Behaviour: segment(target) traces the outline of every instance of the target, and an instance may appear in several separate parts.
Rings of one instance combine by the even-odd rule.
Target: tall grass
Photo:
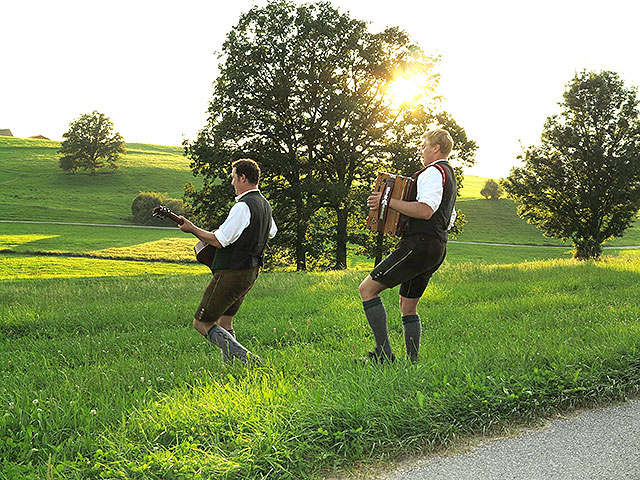
[[[302,273],[263,273],[238,314],[235,327],[240,340],[264,359],[265,367],[253,370],[222,364],[218,351],[190,328],[191,316],[209,276],[183,275],[5,280],[2,284],[0,349],[0,470],[7,478],[44,478],[48,470],[54,478],[179,478],[196,479],[321,478],[326,472],[393,455],[427,451],[462,436],[499,428],[509,422],[525,422],[556,411],[637,393],[640,379],[640,305],[640,262],[637,254],[626,252],[600,263],[553,260],[501,266],[471,264],[445,265],[434,279],[418,308],[423,324],[421,359],[416,366],[399,362],[386,368],[356,365],[353,360],[371,348],[372,340],[356,291],[364,272]],[[402,356],[402,331],[396,291],[384,292],[393,349]]]

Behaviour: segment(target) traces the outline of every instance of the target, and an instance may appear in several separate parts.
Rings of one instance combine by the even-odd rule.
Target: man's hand
[[[376,210],[379,208],[381,200],[382,192],[372,192],[370,196],[368,197],[367,204],[369,206],[370,210]]]
[[[434,212],[429,206],[424,203],[413,201],[405,201],[398,199],[391,198],[390,197],[388,207],[412,218],[424,219],[429,220]],[[376,210],[379,208],[381,200],[382,192],[374,192],[368,197],[367,204],[371,210]]]
[[[178,227],[184,232],[189,233],[194,233],[196,228],[194,224],[183,216],[178,217],[184,222]]]
[[[210,232],[202,229],[196,226],[190,221],[181,215],[179,218],[183,220],[183,223],[179,227],[182,231],[186,233],[190,233],[194,235],[200,240],[204,242],[217,248],[223,248],[222,244],[219,241],[215,235],[215,232]]]

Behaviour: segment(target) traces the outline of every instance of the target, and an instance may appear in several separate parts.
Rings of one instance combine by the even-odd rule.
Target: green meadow
[[[626,398],[640,391],[640,249],[612,249],[598,262],[572,261],[569,247],[544,247],[554,243],[518,217],[510,200],[487,201],[478,194],[486,179],[468,176],[459,205],[469,222],[459,241],[512,243],[530,246],[496,246],[451,242],[446,263],[434,278],[418,308],[424,326],[419,364],[361,365],[353,361],[371,349],[374,342],[360,304],[358,286],[372,262],[352,254],[347,271],[319,273],[263,272],[236,318],[235,329],[240,341],[264,359],[264,366],[253,369],[223,364],[218,351],[191,328],[192,315],[210,275],[192,259],[193,239],[176,229],[138,228],[128,222],[130,203],[140,190],[165,192],[181,198],[183,184],[193,179],[180,148],[130,144],[120,169],[110,174],[68,176],[57,167],[58,142],[0,138],[0,221],[0,247],[0,479],[320,479],[409,454],[421,454],[444,448],[470,436],[504,431],[515,425],[528,425],[548,415]],[[397,290],[383,292],[393,349],[402,358],[403,344]],[[640,245],[637,226],[612,245]],[[117,224],[126,226],[69,225],[57,223],[21,223],[17,220]]]
[[[307,479],[400,455],[426,453],[471,435],[493,432],[565,410],[623,398],[638,391],[640,379],[640,256],[626,253],[599,263],[556,260],[500,265],[444,265],[418,308],[423,322],[422,355],[418,365],[395,364],[385,368],[357,365],[352,361],[370,349],[373,343],[356,291],[364,272],[300,273],[263,273],[236,319],[238,338],[266,361],[264,367],[252,370],[223,364],[217,351],[190,328],[191,314],[209,277],[200,267],[179,266],[184,270],[130,271],[127,266],[106,272],[100,262],[87,272],[85,259],[68,259],[55,276],[8,278],[2,282],[0,341],[0,470],[6,478],[239,479],[289,478]],[[402,337],[396,291],[384,293],[394,351],[402,352]],[[30,257],[34,270],[49,258]]]
[[[127,153],[119,163],[121,167],[113,173],[109,171],[95,175],[65,173],[59,168],[57,152],[61,142],[30,139],[20,139],[9,137],[0,137],[0,211],[2,219],[125,224],[131,215],[131,203],[141,190],[168,193],[170,197],[182,198],[184,184],[189,181],[198,184],[190,172],[188,160],[184,157],[182,148],[139,144],[126,144]]]

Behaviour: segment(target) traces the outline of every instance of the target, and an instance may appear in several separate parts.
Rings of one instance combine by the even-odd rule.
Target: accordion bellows
[[[389,207],[389,203],[391,198],[408,201],[415,186],[415,178],[382,172],[379,172],[376,181],[374,192],[382,192],[380,204],[378,210],[370,210],[367,222],[367,228],[380,233],[388,233],[400,236],[407,225],[408,217]]]

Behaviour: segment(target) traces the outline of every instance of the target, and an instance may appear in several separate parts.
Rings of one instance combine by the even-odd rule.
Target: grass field
[[[424,452],[449,443],[462,436],[481,433],[567,409],[620,398],[638,391],[640,384],[640,281],[640,257],[627,252],[601,263],[556,260],[508,265],[447,265],[438,273],[419,308],[423,323],[422,356],[418,365],[397,364],[386,368],[354,365],[353,359],[369,350],[373,342],[356,293],[363,272],[304,273],[263,273],[236,320],[237,337],[264,359],[265,367],[253,370],[223,365],[217,351],[190,328],[190,318],[208,275],[161,273],[102,277],[78,276],[79,259],[62,259],[69,262],[67,272],[52,278],[23,278],[3,280],[0,331],[0,469],[5,478],[250,479],[280,478],[319,479],[327,472],[400,454]],[[399,355],[403,350],[396,292],[384,292],[393,347]],[[4,275],[14,267],[3,262]]]
[[[189,181],[198,184],[192,175],[182,148],[136,144],[126,144],[127,153],[119,163],[121,167],[113,173],[103,173],[93,176],[86,174],[69,174],[62,171],[58,165],[60,142],[0,137],[0,219],[106,223],[127,223],[131,213],[131,203],[141,190],[168,193],[170,197],[182,198],[184,184]]]
[[[602,262],[571,261],[569,249],[538,246],[555,243],[518,218],[510,200],[487,201],[478,194],[486,179],[466,177],[464,196],[458,201],[469,222],[459,241],[534,244],[530,247],[449,244],[447,260],[430,285],[419,309],[423,324],[422,357],[416,366],[400,362],[387,368],[356,365],[352,360],[370,350],[373,342],[358,296],[358,285],[372,264],[369,258],[350,256],[349,271],[320,273],[264,272],[236,318],[237,337],[264,359],[266,366],[253,370],[222,364],[219,353],[190,327],[192,313],[210,276],[205,267],[192,263],[193,238],[174,229],[22,223],[0,223],[0,479],[312,479],[407,453],[425,453],[467,436],[497,430],[557,412],[626,397],[640,391],[640,250],[607,250]],[[193,180],[180,148],[130,144],[121,168],[113,174],[72,176],[61,172],[54,157],[60,143],[0,137],[0,219],[126,224],[130,205],[138,190],[166,192],[180,198],[184,182]],[[403,345],[396,291],[383,292],[394,351],[402,357]],[[612,244],[640,244],[637,226]]]
[[[572,246],[570,242],[563,242],[557,239],[544,237],[536,227],[527,223],[517,215],[515,203],[508,199],[489,200],[485,199],[475,199],[467,197],[463,190],[463,197],[456,202],[456,207],[464,212],[468,222],[459,238],[462,241],[491,242],[511,244],[560,245]],[[640,245],[640,222],[636,221],[634,225],[626,231],[623,237],[612,239],[605,243],[606,246]]]

